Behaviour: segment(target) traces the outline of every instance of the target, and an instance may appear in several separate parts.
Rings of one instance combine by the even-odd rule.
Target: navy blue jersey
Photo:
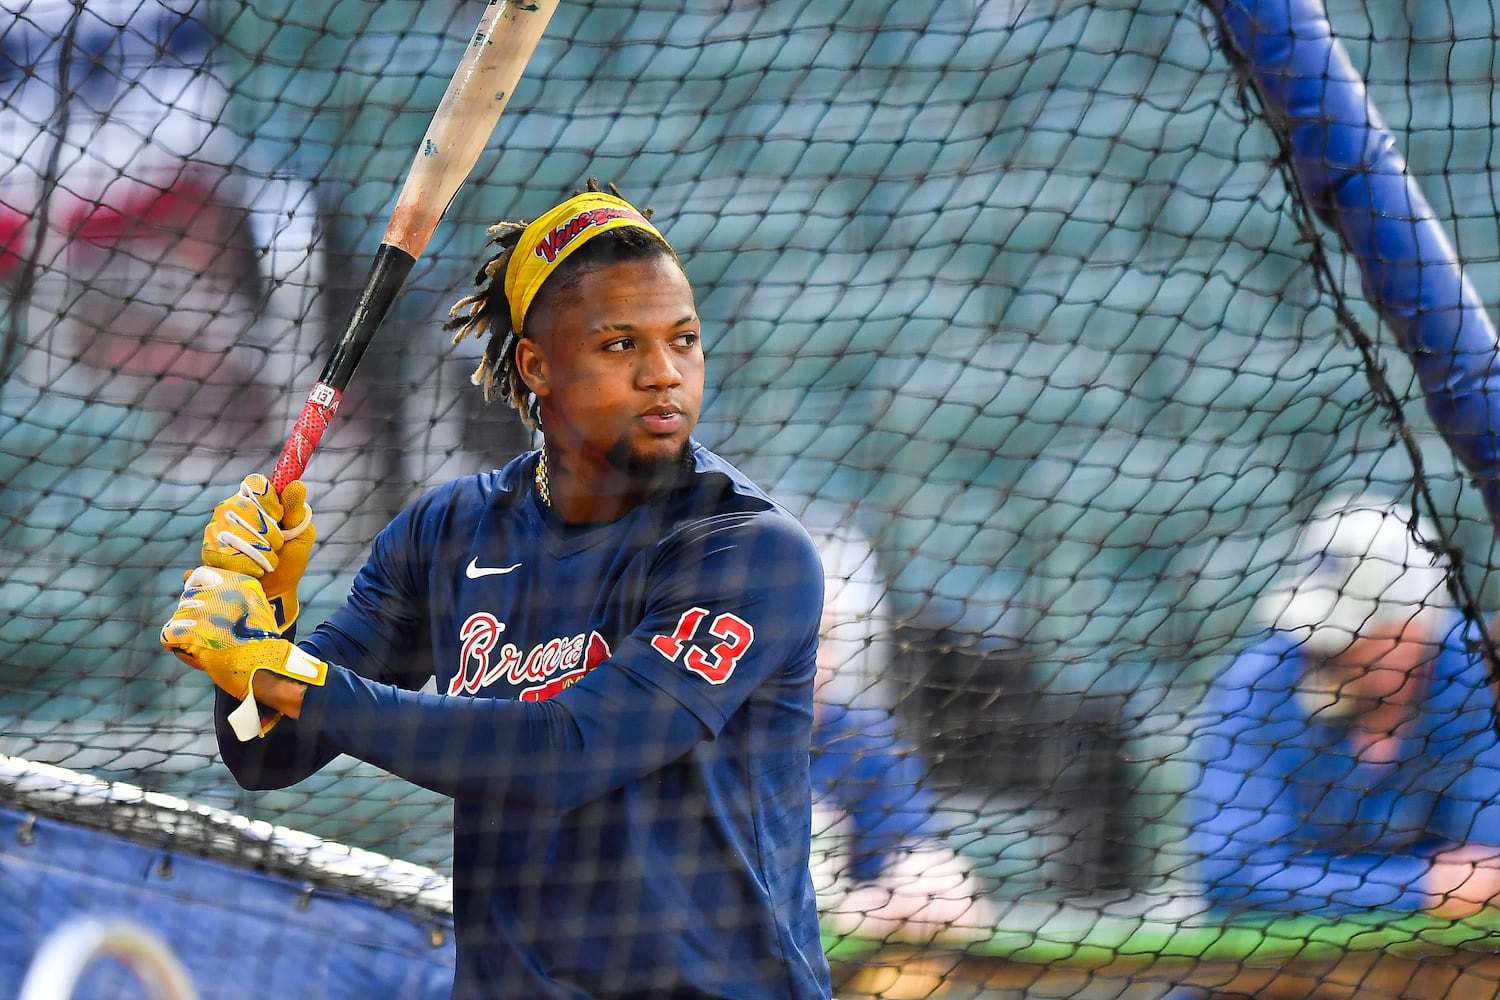
[[[540,503],[531,485],[537,455],[439,487],[399,514],[379,536],[343,607],[301,644],[333,665],[325,687],[308,689],[298,721],[285,720],[265,739],[241,745],[219,728],[224,760],[247,787],[284,787],[344,752],[455,799],[454,903],[458,943],[455,997],[825,997],[831,994],[808,866],[810,831],[809,747],[822,574],[815,548],[800,524],[724,461],[696,444],[678,482],[615,522],[566,526]],[[418,692],[434,676],[438,693]]]

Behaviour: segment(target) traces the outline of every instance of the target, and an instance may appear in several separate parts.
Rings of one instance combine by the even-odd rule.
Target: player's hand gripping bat
[[[354,371],[454,196],[473,168],[490,137],[522,73],[557,6],[557,0],[490,0],[416,153],[368,275],[339,340],[304,405],[274,467],[270,481],[278,494],[290,483],[299,479],[335,412]],[[268,730],[252,695],[247,692],[242,704],[229,715],[238,739],[247,740]]]
[[[491,0],[432,119],[411,166],[364,285],[352,309],[342,335],[311,392],[274,467],[270,481],[278,492],[300,477],[328,425],[359,362],[452,199],[476,163],[557,6],[557,0]]]

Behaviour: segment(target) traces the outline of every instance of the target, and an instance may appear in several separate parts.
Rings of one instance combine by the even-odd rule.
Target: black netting
[[[1424,500],[1477,607],[1494,604],[1490,517],[1426,412],[1411,367],[1362,293],[1359,268],[1296,200],[1278,141],[1217,44],[1214,14],[1194,2],[598,0],[557,12],[479,167],[457,197],[358,373],[307,475],[321,538],[302,592],[308,629],[337,607],[376,530],[426,487],[502,463],[535,443],[513,413],[468,385],[479,345],[452,346],[439,325],[483,258],[486,224],[535,214],[595,176],[647,207],[685,259],[704,322],[710,384],[698,437],[804,516],[845,599],[828,651],[836,677],[818,696],[878,714],[917,768],[936,838],[984,895],[984,922],[1044,941],[1083,972],[1059,986],[944,965],[925,994],[846,944],[846,995],[1140,996],[1055,920],[1103,913],[1095,949],[1130,954],[1130,935],[1205,909],[1189,824],[1208,685],[1267,624],[1263,601],[1293,569],[1297,531],[1331,495],[1358,491],[1410,502],[1419,461]],[[447,872],[453,857],[447,800],[346,758],[290,790],[245,793],[219,764],[209,722],[210,688],[157,645],[210,510],[249,471],[268,471],[361,283],[410,160],[480,9],[479,4],[266,0],[252,5],[171,0],[12,0],[0,37],[0,366],[0,752],[159,790]],[[1494,184],[1496,15],[1478,0],[1419,4],[1335,2],[1328,14],[1474,284],[1488,301],[1500,275]],[[859,888],[838,818],[814,822],[826,901]],[[1227,991],[1258,946],[1227,947]],[[900,925],[869,921],[855,939],[902,940]],[[995,956],[1025,957],[1026,943],[996,939]],[[1372,366],[1391,390],[1371,392]]]

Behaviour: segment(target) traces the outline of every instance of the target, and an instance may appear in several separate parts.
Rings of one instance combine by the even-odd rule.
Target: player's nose
[[[669,343],[649,343],[640,349],[637,377],[638,382],[643,388],[652,389],[669,388],[680,384],[683,380],[682,369]]]

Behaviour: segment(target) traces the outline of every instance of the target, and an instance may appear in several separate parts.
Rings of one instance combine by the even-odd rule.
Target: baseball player
[[[1423,542],[1436,534],[1405,505],[1373,494],[1335,497],[1323,504],[1300,535],[1293,579],[1267,596],[1260,612],[1268,626],[1217,678],[1206,697],[1205,725],[1193,743],[1199,774],[1189,793],[1190,836],[1207,897],[1217,908],[1333,915],[1359,910],[1426,911],[1454,919],[1500,904],[1500,749],[1494,734],[1495,703],[1473,628],[1446,601],[1443,569]]]
[[[940,798],[931,786],[928,766],[921,749],[908,741],[882,687],[889,672],[891,654],[882,579],[877,570],[875,550],[866,535],[846,524],[807,521],[825,570],[811,764],[815,840],[812,867],[825,927],[835,932],[865,938],[940,941],[951,944],[988,939],[999,919],[983,879],[948,841],[948,832],[939,818]]]
[[[279,496],[257,475],[217,508],[178,609],[162,629],[163,645],[218,684],[218,739],[226,765],[247,789],[286,787],[343,752],[454,798],[455,997],[829,997],[809,864],[809,747],[823,576],[816,550],[803,526],[727,463],[691,439],[702,401],[705,363],[693,293],[679,258],[644,213],[593,183],[526,226],[504,222],[489,230],[498,251],[478,273],[479,291],[456,304],[449,326],[460,336],[489,336],[475,383],[504,395],[541,434],[543,445],[498,469],[448,482],[415,501],[380,532],[345,604],[297,645],[283,636],[297,618],[296,585],[314,536],[304,488],[293,482]]]

